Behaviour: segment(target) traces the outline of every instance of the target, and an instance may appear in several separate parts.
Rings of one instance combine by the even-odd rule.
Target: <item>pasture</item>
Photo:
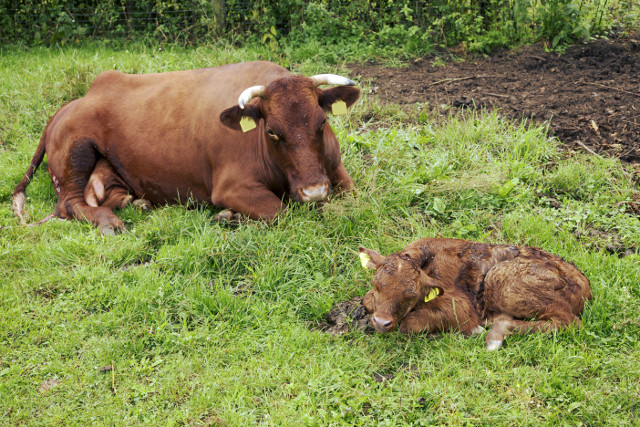
[[[351,77],[348,66],[271,56],[267,49],[208,46],[189,49],[130,46],[116,49],[103,44],[81,47],[0,51],[0,421],[4,425],[252,425],[538,425],[637,425],[640,421],[640,221],[633,209],[639,198],[637,171],[615,159],[562,149],[560,141],[548,135],[546,124],[514,123],[491,111],[437,117],[419,103],[409,110],[378,102],[370,93],[368,80],[359,82],[364,93],[348,115],[328,119],[340,141],[343,161],[355,182],[356,192],[334,199],[320,210],[292,203],[273,225],[246,220],[235,228],[210,222],[217,210],[201,206],[165,206],[148,213],[129,207],[118,212],[128,231],[106,239],[88,223],[52,220],[39,227],[21,227],[11,211],[11,193],[27,168],[47,119],[63,104],[84,94],[99,71],[111,69],[141,73],[197,68],[258,59],[275,60],[301,74],[336,73]],[[498,352],[485,352],[484,334],[477,337],[350,333],[336,337],[316,330],[334,304],[367,293],[372,273],[361,268],[356,249],[360,244],[388,254],[421,237],[457,237],[487,242],[537,246],[576,264],[590,280],[594,297],[582,314],[583,326],[551,334],[511,335]],[[54,211],[56,194],[44,164],[28,188],[26,208],[34,222]]]

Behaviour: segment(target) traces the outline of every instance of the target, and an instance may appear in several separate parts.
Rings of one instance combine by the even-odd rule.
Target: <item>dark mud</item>
[[[348,67],[365,82],[369,81],[380,102],[411,106],[417,103],[425,103],[435,114],[448,113],[441,106],[498,109],[504,116],[517,120],[527,119],[536,122],[550,122],[550,133],[558,137],[566,148],[616,156],[627,162],[640,162],[640,40],[632,39],[599,40],[571,47],[562,55],[546,51],[542,45],[528,46],[515,51],[496,52],[490,56],[436,66],[432,57],[417,59],[405,67],[395,68],[373,64],[353,64]]]
[[[353,297],[350,300],[336,304],[326,315],[326,322],[320,324],[316,329],[330,334],[338,336],[351,331],[358,331],[371,333],[375,330],[369,324],[371,313],[368,313],[362,303],[362,297]]]

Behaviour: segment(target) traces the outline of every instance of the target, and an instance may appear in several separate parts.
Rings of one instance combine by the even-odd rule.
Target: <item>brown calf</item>
[[[565,327],[573,323],[581,325],[579,316],[591,294],[589,281],[576,267],[559,257],[531,247],[494,245],[456,239],[426,238],[414,242],[400,252],[385,257],[374,250],[359,247],[361,261],[364,267],[376,270],[372,289],[364,296],[363,303],[368,311],[373,312],[371,323],[378,332],[390,332],[398,327],[402,333],[427,331],[432,334],[457,329],[466,335],[482,333],[485,321],[494,324],[486,337],[487,350],[497,350],[510,332],[549,331]]]

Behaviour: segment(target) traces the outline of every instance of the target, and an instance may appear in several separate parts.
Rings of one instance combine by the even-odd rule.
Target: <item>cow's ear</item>
[[[427,302],[432,300],[444,294],[444,290],[440,287],[439,286],[435,286],[430,289],[425,295],[424,302]]]
[[[338,86],[330,89],[317,89],[318,91],[319,105],[327,112],[331,112],[335,114],[340,114],[335,112],[340,104],[345,109],[353,105],[359,97],[360,93],[360,88],[353,86]]]
[[[255,105],[246,105],[244,109],[242,109],[237,105],[224,110],[220,115],[220,121],[225,125],[235,130],[241,130],[245,132],[249,131],[255,128],[261,117],[261,112],[259,107]]]
[[[384,263],[385,257],[374,250],[368,249],[361,246],[359,249],[359,255],[360,261],[363,267],[364,268],[375,269],[379,266]]]

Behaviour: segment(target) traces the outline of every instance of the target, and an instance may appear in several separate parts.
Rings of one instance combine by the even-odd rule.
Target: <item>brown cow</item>
[[[61,218],[87,219],[109,235],[124,224],[111,210],[129,202],[129,195],[146,199],[153,204],[180,203],[191,199],[223,207],[255,219],[272,219],[283,207],[283,197],[290,197],[299,202],[324,201],[333,190],[348,191],[353,181],[342,164],[337,139],[326,119],[326,111],[343,112],[357,100],[360,92],[353,81],[339,76],[326,74],[309,77],[296,76],[274,63],[258,61],[197,70],[138,75],[107,71],[98,76],[86,95],[65,105],[49,120],[28,171],[13,193],[13,210],[24,224],[25,189],[46,152],[53,180],[60,192],[55,214]],[[319,89],[319,85],[340,84],[330,89]]]
[[[376,270],[372,289],[364,296],[363,305],[372,313],[371,324],[380,332],[391,332],[398,327],[402,333],[419,332],[439,333],[456,329],[466,335],[482,333],[485,321],[494,324],[486,337],[487,350],[499,349],[509,332],[550,331],[573,324],[582,325],[579,316],[591,294],[589,281],[576,267],[559,257],[531,247],[493,245],[456,239],[426,238],[414,242],[400,252],[385,257],[373,250],[360,247],[360,258],[364,267]]]

